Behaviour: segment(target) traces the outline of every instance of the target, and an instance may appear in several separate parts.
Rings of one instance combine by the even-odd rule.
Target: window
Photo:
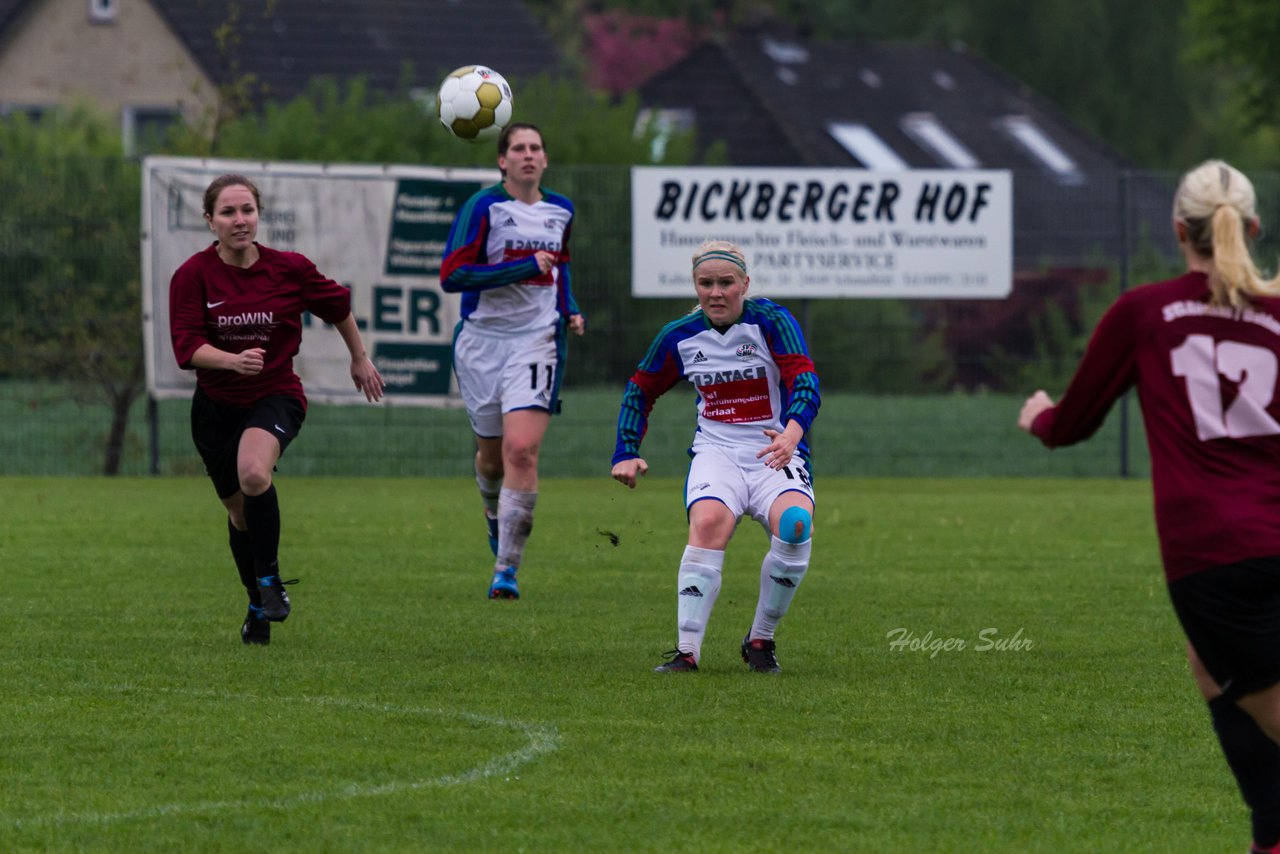
[[[33,124],[39,123],[45,114],[55,109],[51,106],[31,104],[23,104],[9,103],[0,105],[0,116],[5,118],[17,115],[24,115]]]
[[[168,133],[180,121],[180,114],[177,109],[166,107],[125,107],[122,114],[122,132],[124,151],[129,155],[144,155],[155,151],[162,146]]]
[[[997,126],[1028,152],[1036,162],[1051,173],[1063,184],[1080,184],[1084,182],[1084,176],[1075,161],[1065,152],[1026,115],[1011,115],[997,119]]]
[[[866,126],[861,124],[833,124],[828,125],[828,132],[867,169],[889,171],[905,171],[911,167],[891,148]]]
[[[776,63],[787,64],[806,64],[810,58],[808,50],[802,45],[797,43],[780,41],[766,37],[762,45],[764,53]]]
[[[119,12],[119,0],[88,0],[88,17],[90,22],[98,24],[111,24],[117,20]]]
[[[915,113],[904,116],[901,123],[904,132],[945,165],[962,169],[972,169],[979,168],[981,164],[968,148],[930,113]]]

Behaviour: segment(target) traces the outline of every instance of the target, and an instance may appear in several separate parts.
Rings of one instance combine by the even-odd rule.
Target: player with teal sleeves
[[[787,309],[766,299],[746,299],[750,280],[742,250],[728,241],[707,241],[693,256],[693,277],[699,309],[663,327],[624,390],[619,416],[612,477],[632,489],[649,468],[638,453],[655,400],[682,380],[696,387],[698,417],[685,493],[690,533],[677,576],[677,645],[657,672],[697,672],[708,621],[720,589],[725,549],[740,519],[747,514],[760,523],[770,536],[770,547],[761,565],[759,598],[752,624],[740,647],[741,656],[753,672],[779,673],[774,635],[809,567],[814,499],[806,438],[820,406],[819,380],[799,326]]]

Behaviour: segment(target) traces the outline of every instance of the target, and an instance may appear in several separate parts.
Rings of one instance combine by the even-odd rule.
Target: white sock
[[[678,578],[678,649],[682,652],[691,654],[698,660],[709,617],[721,587],[724,551],[686,546],[681,561]]]
[[[485,511],[489,518],[496,518],[498,514],[499,499],[503,478],[490,479],[483,476],[477,471],[476,480]]]
[[[525,547],[533,526],[533,513],[537,498],[537,492],[524,492],[502,487],[498,503],[499,541],[497,560],[494,569],[499,570],[520,565]]]
[[[812,538],[797,544],[787,543],[771,535],[771,545],[762,563],[760,579],[760,591],[756,611],[749,638],[773,639],[777,624],[786,613],[798,587],[806,574],[810,557]]]

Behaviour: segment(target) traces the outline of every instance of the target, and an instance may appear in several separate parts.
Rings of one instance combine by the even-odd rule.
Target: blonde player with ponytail
[[[1254,187],[1246,176],[1222,161],[1210,160],[1183,175],[1173,202],[1173,227],[1187,270],[1177,278],[1138,287],[1123,295],[1101,320],[1073,379],[1058,404],[1039,390],[1024,403],[1017,424],[1052,448],[1085,440],[1098,429],[1114,401],[1130,387],[1138,389],[1150,451],[1157,530],[1170,597],[1185,634],[1192,674],[1209,707],[1211,721],[1228,764],[1251,811],[1253,851],[1280,854],[1280,386],[1280,278],[1266,278],[1254,260],[1250,243],[1261,234]]]

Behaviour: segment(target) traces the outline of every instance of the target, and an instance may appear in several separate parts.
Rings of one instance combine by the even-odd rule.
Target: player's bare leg
[[[516,583],[516,573],[522,561],[523,553],[532,529],[538,482],[538,462],[540,447],[550,422],[550,412],[538,409],[525,409],[504,413],[501,449],[503,485],[499,492],[498,509],[498,543],[493,582],[490,589],[490,598],[519,598]]]

